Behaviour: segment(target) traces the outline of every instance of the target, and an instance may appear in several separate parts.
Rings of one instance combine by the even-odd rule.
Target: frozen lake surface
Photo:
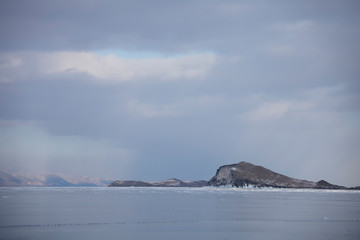
[[[360,239],[360,191],[296,190],[280,189],[264,189],[194,188],[86,188],[0,188],[0,239],[129,239],[145,239],[149,240],[162,239],[312,239]]]

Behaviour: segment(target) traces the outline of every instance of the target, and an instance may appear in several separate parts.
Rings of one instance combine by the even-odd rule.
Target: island
[[[208,185],[213,186],[221,186],[242,187],[246,187],[251,186],[260,188],[264,187],[279,188],[284,188],[327,189],[347,189],[346,187],[337,185],[331,184],[324,180],[322,180],[315,182],[305,180],[301,180],[289,177],[272,171],[268,169],[261,166],[254,165],[250,163],[244,161],[239,163],[235,164],[221,166],[216,172],[215,176],[209,180]]]
[[[167,180],[155,182],[132,181],[123,181],[117,180],[113,182],[108,186],[110,187],[202,187],[207,185],[208,181],[203,180],[193,181],[184,181],[174,178],[172,178]]]
[[[292,178],[275,172],[261,166],[258,166],[248,162],[243,161],[233,164],[220,166],[216,171],[215,175],[209,180],[182,180],[175,178],[168,179],[163,181],[149,182],[134,180],[123,180],[105,179],[83,176],[77,176],[58,173],[32,173],[24,172],[10,173],[0,170],[0,187],[101,187],[105,186],[114,187],[203,187],[207,186],[218,187],[225,187],[244,188],[248,187],[261,188],[287,188],[310,189],[360,190],[360,186],[354,187],[346,187],[332,184],[324,180],[321,180],[316,182]]]
[[[275,172],[263,167],[252,164],[248,162],[243,161],[238,163],[229,165],[225,165],[218,168],[214,177],[213,177],[208,181],[203,180],[195,181],[184,181],[174,178],[162,181],[156,182],[130,181],[123,181],[117,180],[108,185],[111,187],[202,187],[206,186],[221,187],[233,187],[242,188],[246,187],[263,188],[287,188],[310,189],[332,189],[355,190],[360,190],[360,186],[349,188],[342,186],[332,184],[324,180],[321,180],[317,182],[292,178]]]

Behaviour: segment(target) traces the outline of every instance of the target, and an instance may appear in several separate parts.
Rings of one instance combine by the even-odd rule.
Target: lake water
[[[144,239],[148,240],[163,239],[291,239],[360,239],[360,191],[293,190],[265,189],[193,188],[86,188],[0,188],[0,239]]]

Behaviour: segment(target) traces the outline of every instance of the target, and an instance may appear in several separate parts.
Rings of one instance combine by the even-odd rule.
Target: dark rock
[[[153,186],[149,183],[140,181],[123,181],[117,180],[113,182],[108,186],[111,187],[148,187]]]
[[[316,183],[316,187],[314,188],[323,189],[345,189],[345,187],[331,184],[324,180],[321,180]]]

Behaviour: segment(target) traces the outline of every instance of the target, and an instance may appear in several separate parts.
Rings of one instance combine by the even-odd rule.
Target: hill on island
[[[239,163],[235,164],[221,166],[217,171],[215,176],[209,180],[208,185],[213,186],[222,186],[243,187],[247,186],[262,187],[287,188],[301,188],[324,189],[346,189],[346,187],[331,184],[323,180],[316,182],[309,181],[305,180],[301,180],[289,177],[272,171],[268,169],[261,166],[254,165],[250,163],[244,161]]]
[[[221,166],[216,172],[215,176],[208,181],[182,181],[178,179],[173,179],[157,182],[129,181],[122,181],[118,180],[113,182],[108,186],[115,187],[127,187],[131,186],[136,187],[190,187],[213,186],[217,187],[221,186],[238,187],[244,187],[251,186],[260,188],[264,187],[281,188],[294,188],[317,189],[359,189],[359,187],[349,188],[328,183],[327,181],[323,180],[316,182],[305,180],[301,180],[289,177],[275,172],[261,166],[254,165],[247,162],[243,161],[235,164]]]

